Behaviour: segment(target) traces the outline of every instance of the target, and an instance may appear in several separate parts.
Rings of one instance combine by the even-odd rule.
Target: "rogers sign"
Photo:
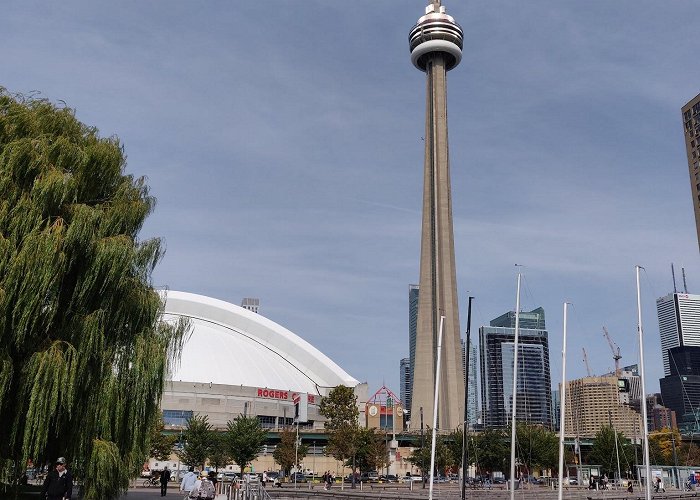
[[[271,389],[263,388],[257,388],[257,397],[262,398],[282,400],[293,400],[299,393],[280,390]],[[308,403],[315,404],[315,395],[309,394],[308,393],[307,398]]]

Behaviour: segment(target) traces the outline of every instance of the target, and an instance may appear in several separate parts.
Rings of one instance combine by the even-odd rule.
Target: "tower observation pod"
[[[443,337],[440,356],[437,413],[438,417],[437,426],[443,430],[455,429],[463,423],[465,378],[463,373],[455,263],[451,187],[448,150],[447,107],[447,72],[459,64],[462,56],[463,31],[438,0],[432,0],[408,35],[412,64],[426,74],[426,99],[424,179],[418,311],[416,334],[416,347],[413,370],[412,414],[417,415],[420,408],[426,415],[433,415],[435,410],[436,374],[438,367],[438,338],[440,318],[444,316]]]
[[[463,43],[463,32],[461,27],[457,24],[452,16],[446,14],[446,9],[438,1],[426,6],[426,14],[420,18],[409,34],[409,42],[411,54],[411,60],[414,66],[422,71],[426,71],[427,63],[430,55],[434,53],[442,53],[445,59],[446,71],[451,70],[461,62]]]

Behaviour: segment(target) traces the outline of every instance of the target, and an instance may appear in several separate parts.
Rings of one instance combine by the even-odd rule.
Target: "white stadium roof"
[[[192,327],[191,334],[184,346],[179,364],[175,368],[170,380],[175,381],[207,383],[287,390],[316,394],[327,393],[330,388],[340,385],[355,387],[360,383],[310,344],[282,326],[258,314],[227,302],[196,294],[174,291],[166,291],[165,321],[184,317],[190,319]]]

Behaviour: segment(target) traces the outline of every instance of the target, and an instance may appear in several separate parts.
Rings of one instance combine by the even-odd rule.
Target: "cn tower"
[[[438,409],[438,427],[443,430],[455,429],[463,422],[464,408],[464,378],[456,281],[448,143],[446,88],[446,73],[459,64],[462,55],[463,37],[462,29],[446,11],[440,0],[432,0],[409,34],[411,61],[416,68],[426,73],[427,94],[426,99],[424,181],[418,313],[411,410],[412,420],[416,423],[420,407],[428,419],[433,418],[435,382],[440,317],[444,315],[440,370]]]

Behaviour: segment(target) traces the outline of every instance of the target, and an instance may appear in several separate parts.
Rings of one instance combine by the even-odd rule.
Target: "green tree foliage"
[[[329,435],[328,444],[326,448],[326,453],[343,462],[350,464],[354,479],[357,468],[356,462],[359,434],[359,411],[357,407],[357,398],[352,388],[344,386],[337,386],[329,392],[328,396],[322,399],[319,411],[326,418],[325,427]]]
[[[211,438],[211,442],[209,456],[209,463],[217,472],[220,467],[224,467],[233,462],[233,459],[230,453],[225,433],[213,432]]]
[[[452,460],[449,466],[455,470],[461,468],[462,460],[463,433],[461,429],[456,429],[446,437],[445,444],[448,447]],[[467,462],[470,463],[469,447],[469,443],[467,443]]]
[[[228,452],[233,459],[240,467],[242,472],[260,453],[261,447],[266,443],[267,432],[261,426],[259,419],[255,417],[238,416],[235,420],[227,422],[226,440]]]
[[[187,420],[187,426],[182,436],[182,448],[176,453],[183,463],[191,466],[198,467],[202,470],[212,450],[212,446],[214,431],[206,416],[194,415]]]
[[[162,394],[164,376],[181,348],[185,324],[169,325],[158,322],[163,300],[151,287],[151,273],[163,254],[159,239],[139,241],[138,234],[154,203],[144,179],[125,175],[125,154],[118,138],[100,138],[97,129],[79,123],[71,109],[57,107],[43,99],[15,97],[0,89],[0,301],[0,459],[23,464],[30,458],[41,464],[66,455],[88,498],[111,499],[124,492],[148,450],[148,434]]]
[[[168,461],[178,437],[174,435],[168,435],[164,433],[164,425],[162,417],[159,414],[151,428],[151,431],[149,436],[150,450],[149,456],[153,457],[160,461]]]
[[[423,445],[413,450],[412,454],[407,460],[421,470],[422,474],[429,475],[430,471],[432,444],[432,429],[428,427]],[[447,436],[438,434],[436,437],[435,454],[435,467],[434,474],[445,474],[448,467],[453,467],[455,460],[451,447],[447,445]]]
[[[634,464],[634,450],[629,440],[624,437],[622,433],[616,433],[612,427],[608,426],[603,426],[598,432],[594,439],[591,451],[588,457],[588,463],[593,464],[600,465],[603,473],[613,478],[617,471],[617,458],[615,446],[615,440],[617,439],[618,452],[620,461],[621,473],[628,469],[627,464]]]
[[[299,465],[307,454],[309,449],[308,445],[300,444],[297,449],[296,442],[296,432],[295,428],[290,427],[282,430],[280,434],[280,441],[273,453],[273,457],[275,461],[281,468],[288,477],[293,467],[299,467]]]
[[[360,428],[357,433],[357,441],[356,466],[362,471],[367,471],[380,470],[387,466],[389,460],[387,444],[387,436],[376,429],[372,428]]]
[[[485,431],[469,437],[470,444],[469,449],[472,453],[469,458],[476,466],[478,473],[483,474],[490,474],[495,471],[501,471],[508,475],[510,468],[510,437],[502,429],[486,429]]]
[[[552,469],[558,467],[559,445],[559,439],[557,435],[540,425],[533,425],[522,423],[518,423],[516,427],[516,455],[520,462],[526,466],[525,473],[530,474],[539,469]]]

